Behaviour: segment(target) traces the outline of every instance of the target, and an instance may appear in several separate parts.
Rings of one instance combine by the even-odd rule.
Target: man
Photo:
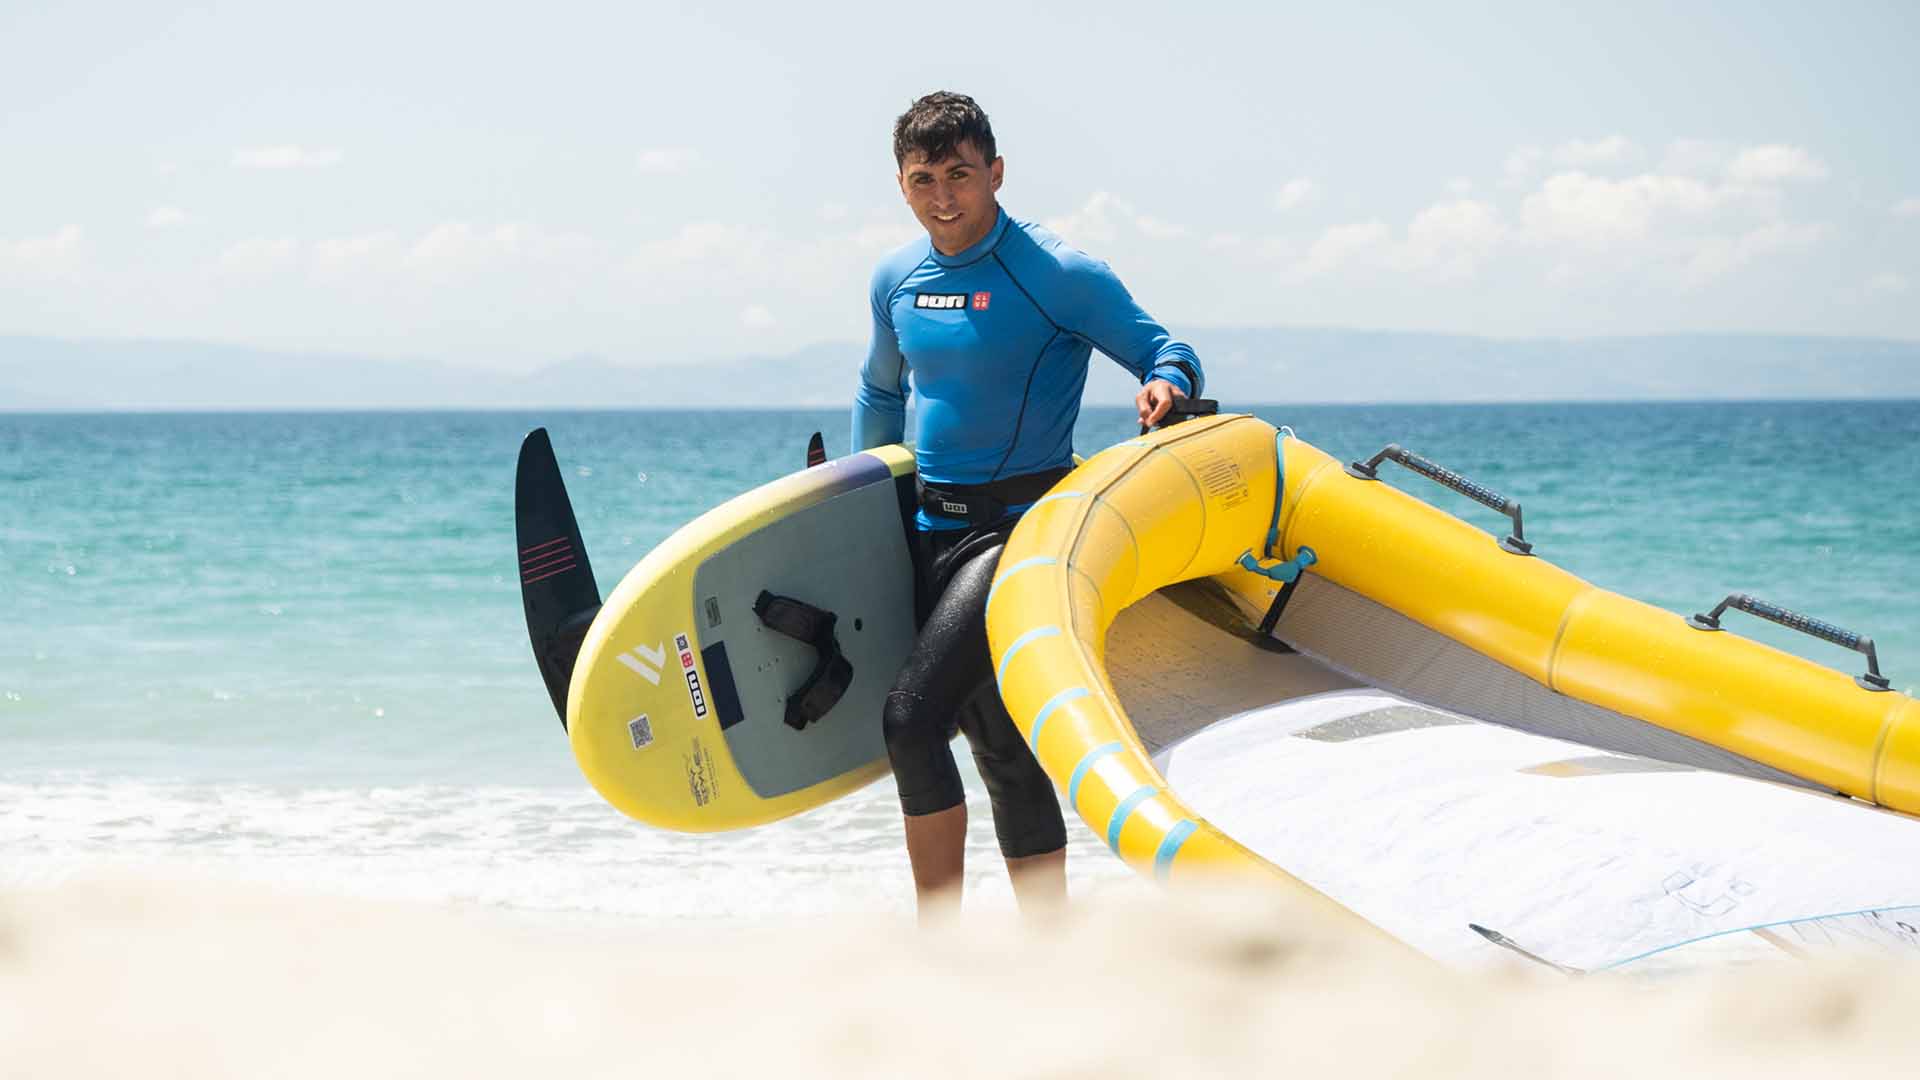
[[[957,908],[961,891],[966,821],[964,794],[949,743],[957,727],[966,734],[989,792],[996,829],[1018,901],[1025,911],[1065,900],[1065,827],[1054,789],[999,701],[985,635],[985,601],[1004,542],[1019,515],[1071,468],[1071,438],[1093,348],[1114,358],[1143,381],[1135,402],[1143,425],[1160,421],[1176,398],[1199,393],[1202,375],[1195,355],[1142,310],[1107,266],[1071,248],[1044,228],[1012,219],[997,204],[1005,168],[985,113],[966,95],[940,91],[915,101],[893,128],[900,191],[926,234],[883,260],[872,282],[873,335],[853,409],[853,445],[860,449],[902,441],[908,386],[920,394],[915,451],[922,491],[913,544],[921,630],[883,710],[886,741],[905,817],[906,840],[921,917]]]

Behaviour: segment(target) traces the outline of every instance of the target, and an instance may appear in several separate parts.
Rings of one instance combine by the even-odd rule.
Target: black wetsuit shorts
[[[956,731],[965,734],[990,797],[997,836],[1004,856],[1018,858],[1061,850],[1066,840],[1063,817],[1052,782],[1042,770],[1000,700],[985,634],[985,601],[1013,520],[994,526],[912,533],[920,630],[912,650],[887,697],[883,713],[886,742],[904,813],[916,817],[963,804],[965,796],[950,744]]]

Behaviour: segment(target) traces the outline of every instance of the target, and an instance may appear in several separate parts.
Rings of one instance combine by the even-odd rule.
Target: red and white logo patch
[[[975,291],[972,296],[972,306],[973,310],[980,311],[988,310],[990,301],[990,292],[986,291]]]

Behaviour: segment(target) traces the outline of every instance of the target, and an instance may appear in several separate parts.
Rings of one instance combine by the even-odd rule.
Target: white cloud
[[[643,175],[662,175],[684,173],[700,163],[702,156],[698,150],[685,147],[660,147],[643,149],[636,154],[636,170]]]
[[[146,219],[145,223],[149,228],[160,229],[178,226],[186,223],[188,218],[185,212],[176,207],[164,206],[157,208],[150,212]]]
[[[1503,163],[1503,186],[1512,187],[1521,185],[1528,181],[1545,156],[1545,151],[1536,146],[1522,146],[1510,152]]]
[[[324,168],[338,164],[343,158],[342,151],[333,148],[313,149],[293,144],[237,149],[232,156],[232,165],[242,168],[274,170]]]
[[[1168,239],[1184,237],[1188,231],[1186,227],[1147,215],[1135,215],[1133,224],[1142,233],[1147,236],[1160,239]]]
[[[770,235],[746,225],[715,222],[690,222],[666,238],[641,245],[635,256],[635,263],[642,267],[661,267],[710,262],[750,262],[758,252],[765,251],[772,239]]]
[[[1686,177],[1646,174],[1622,180],[1610,180],[1575,171],[1552,176],[1522,202],[1521,217],[1530,239],[1544,243],[1566,243],[1592,252],[1611,249],[1645,240],[1657,215],[1702,215],[1714,209],[1724,197],[1706,183]]]
[[[308,264],[314,279],[341,282],[437,282],[495,272],[520,273],[533,269],[547,274],[592,266],[596,244],[584,235],[551,231],[533,224],[512,222],[489,225],[452,221],[441,223],[412,238],[384,231],[321,239],[310,246]]]
[[[1108,192],[1096,190],[1080,208],[1065,215],[1044,219],[1044,227],[1079,247],[1110,245],[1115,241],[1117,234],[1115,216],[1130,211],[1130,207],[1124,208],[1121,200]]]
[[[1728,174],[1735,182],[1755,184],[1770,184],[1786,181],[1817,181],[1827,177],[1828,169],[1824,164],[1802,148],[1778,144],[1746,148],[1740,152],[1728,166]]]
[[[1084,248],[1104,248],[1117,243],[1123,231],[1156,240],[1185,238],[1190,232],[1186,226],[1140,213],[1131,202],[1109,192],[1096,190],[1080,208],[1067,215],[1045,219],[1044,225],[1071,244]]]
[[[902,223],[871,222],[856,230],[849,238],[849,242],[860,251],[867,252],[892,251],[925,234],[916,224]]]
[[[0,241],[0,249],[9,259],[21,262],[32,262],[64,258],[77,253],[84,236],[84,231],[80,226],[68,224],[51,234],[41,237],[32,237],[10,242]]]
[[[743,326],[753,329],[763,329],[773,326],[776,320],[772,312],[765,305],[754,304],[746,307],[739,314],[739,321]]]
[[[225,272],[242,276],[264,276],[289,268],[298,258],[301,243],[296,238],[289,236],[272,237],[263,236],[249,238],[232,245],[222,252],[218,259],[218,267]]]
[[[538,226],[521,223],[505,223],[489,227],[477,226],[464,222],[447,222],[435,227],[410,246],[406,254],[407,263],[417,266],[444,269],[481,269],[514,262],[556,262],[584,252],[594,246],[590,238],[577,234],[550,232]]]
[[[1315,198],[1318,193],[1318,187],[1311,179],[1302,177],[1291,180],[1274,193],[1273,205],[1277,211],[1285,212],[1305,204]]]
[[[0,270],[32,276],[58,276],[74,268],[83,252],[84,230],[78,225],[68,224],[48,235],[9,241],[0,238]]]
[[[1527,185],[1544,165],[1550,164],[1564,170],[1588,170],[1624,164],[1638,157],[1640,152],[1637,146],[1623,135],[1616,134],[1593,140],[1569,139],[1549,149],[1536,145],[1521,146],[1508,153],[1503,165],[1503,187],[1513,188]]]
[[[1876,295],[1898,295],[1907,291],[1910,286],[1908,279],[1898,273],[1884,272],[1874,276],[1868,280],[1865,287],[1868,293]]]
[[[1615,179],[1573,169],[1548,177],[1520,202],[1518,238],[1529,246],[1551,252],[1558,262],[1549,280],[1572,281],[1604,270],[1662,274],[1678,287],[1695,288],[1733,272],[1757,260],[1818,245],[1828,232],[1824,225],[1788,220],[1782,182],[1820,179],[1828,174],[1825,165],[1804,149],[1776,144],[1737,149],[1698,140],[1680,140],[1671,146],[1660,171]]]
[[[1358,261],[1385,254],[1391,243],[1391,230],[1384,223],[1373,221],[1329,227],[1311,246],[1304,260],[1293,272],[1299,277],[1311,277],[1323,275]]]
[[[1616,134],[1592,141],[1570,140],[1556,147],[1552,155],[1554,163],[1574,168],[1592,168],[1601,166],[1621,164],[1638,156],[1638,148],[1624,136]]]
[[[1822,226],[1810,224],[1797,224],[1781,221],[1767,223],[1733,236],[1712,236],[1696,240],[1681,272],[1682,285],[1697,287],[1733,271],[1760,257],[1781,252],[1809,248],[1819,243],[1825,232]]]
[[[352,280],[396,271],[403,259],[405,247],[393,233],[381,232],[320,240],[313,245],[311,257],[312,272],[320,279]]]
[[[1920,197],[1910,197],[1897,202],[1892,208],[1892,213],[1898,218],[1920,218]]]
[[[394,234],[381,232],[322,240],[314,245],[314,254],[317,259],[330,262],[351,262],[399,250],[400,246]]]
[[[1448,191],[1457,196],[1464,196],[1473,191],[1475,185],[1471,179],[1466,177],[1457,177],[1449,180],[1446,186]]]
[[[1226,232],[1216,232],[1208,237],[1206,243],[1209,248],[1218,250],[1238,249],[1246,243],[1246,237],[1238,233]]]
[[[1497,209],[1489,203],[1464,199],[1434,205],[1419,213],[1408,226],[1406,242],[1394,255],[1393,264],[1402,269],[1425,273],[1443,279],[1458,279],[1472,276],[1478,265],[1504,242],[1507,232]]]
[[[1715,141],[1690,138],[1672,140],[1668,146],[1658,167],[1659,173],[1676,174],[1701,178],[1718,176],[1724,172],[1734,153],[1728,145]]]

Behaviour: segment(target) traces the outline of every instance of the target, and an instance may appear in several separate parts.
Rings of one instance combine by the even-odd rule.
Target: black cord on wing
[[[1468,928],[1496,946],[1507,949],[1529,960],[1558,972],[1571,978],[1578,978],[1590,974],[1585,970],[1562,965],[1546,959],[1524,948],[1500,932],[1474,923],[1469,923]]]

